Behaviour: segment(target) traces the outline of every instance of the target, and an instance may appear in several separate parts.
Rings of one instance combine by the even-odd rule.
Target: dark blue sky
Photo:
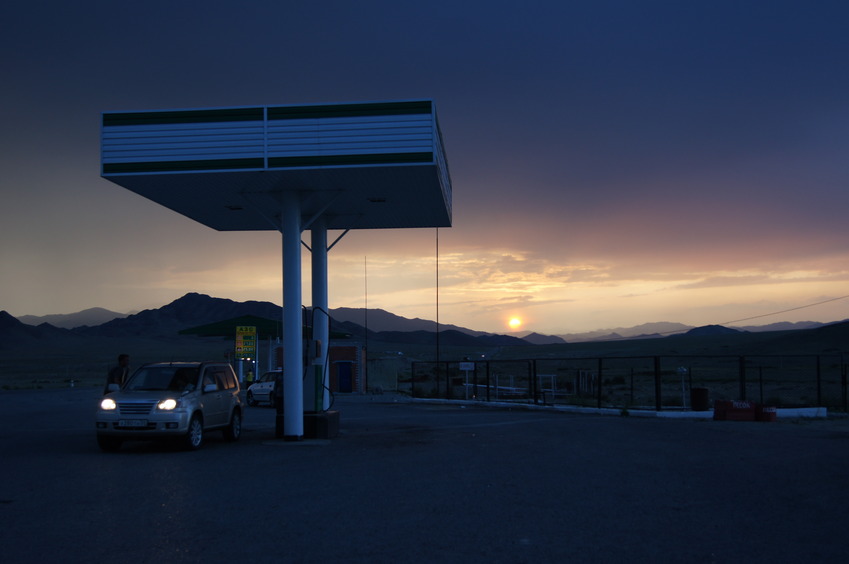
[[[0,10],[2,53],[2,256],[0,307],[16,314],[67,313],[96,305],[122,311],[159,306],[191,290],[228,298],[280,300],[279,235],[216,233],[99,179],[99,114],[104,111],[431,98],[436,101],[454,183],[454,228],[440,231],[440,318],[446,322],[497,332],[508,317],[521,316],[529,330],[563,332],[668,320],[704,325],[755,316],[849,294],[848,228],[849,132],[849,4],[842,2],[425,2],[35,2],[7,2]],[[415,231],[350,233],[331,253],[331,307],[363,305],[363,262],[368,256],[370,304],[410,317],[434,318],[434,233]],[[849,317],[849,305],[839,300],[795,315],[826,321]]]

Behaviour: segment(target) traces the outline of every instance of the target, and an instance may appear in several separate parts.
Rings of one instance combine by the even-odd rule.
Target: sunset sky
[[[278,232],[216,232],[100,178],[100,112],[237,106],[434,99],[453,180],[453,228],[351,232],[329,252],[330,308],[370,306],[408,317],[436,319],[438,298],[440,323],[508,333],[510,318],[522,319],[520,329],[555,335],[666,320],[697,325],[811,320],[828,322],[849,318],[849,3],[842,1],[587,1],[583,2],[345,1],[11,1],[1,7],[0,172],[0,308],[14,315],[69,313],[96,306],[124,312],[160,307],[190,291],[237,300],[282,301],[281,236]],[[309,304],[309,261],[305,253],[305,303]]]

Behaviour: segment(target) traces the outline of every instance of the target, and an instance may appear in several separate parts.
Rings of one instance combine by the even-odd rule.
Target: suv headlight
[[[111,398],[104,398],[100,404],[100,408],[105,411],[111,411],[116,409],[117,405],[115,401]]]
[[[172,398],[168,398],[160,401],[157,405],[158,410],[166,411],[170,411],[175,409],[179,405],[178,401]]]

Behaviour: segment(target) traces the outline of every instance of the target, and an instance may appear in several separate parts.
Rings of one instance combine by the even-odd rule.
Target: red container
[[[731,405],[731,402],[727,400],[715,400],[714,405],[714,420],[726,420],[726,416],[727,412]]]
[[[777,408],[773,406],[757,406],[756,413],[756,420],[764,422],[772,422],[776,421],[777,417]]]
[[[756,406],[755,402],[735,400],[716,400],[714,406],[714,420],[745,421],[756,421]]]

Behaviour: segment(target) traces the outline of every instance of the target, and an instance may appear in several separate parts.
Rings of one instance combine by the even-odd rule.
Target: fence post
[[[446,399],[448,400],[452,399],[451,396],[451,385],[449,373],[449,362],[445,360],[444,367],[445,372],[446,394]]]
[[[597,408],[601,409],[602,405],[602,393],[603,371],[603,360],[600,356],[598,359],[597,375],[598,373],[597,394]]]
[[[847,392],[847,365],[843,362],[841,357],[841,376],[842,398],[842,404],[844,413],[849,411],[849,398]]]
[[[741,355],[739,358],[739,398],[742,402],[746,400],[746,357]]]
[[[491,401],[490,392],[491,385],[490,362],[488,359],[486,362],[486,401],[489,402]]]
[[[816,368],[817,390],[817,406],[822,406],[822,389],[821,366],[821,359],[820,355],[816,355]]]
[[[654,369],[655,391],[655,395],[656,411],[662,411],[661,390],[661,365],[659,356],[654,356]]]
[[[530,376],[531,380],[529,383],[531,395],[532,395],[534,404],[538,404],[538,391],[537,372],[537,368],[536,359],[532,359],[529,366],[530,370]]]

